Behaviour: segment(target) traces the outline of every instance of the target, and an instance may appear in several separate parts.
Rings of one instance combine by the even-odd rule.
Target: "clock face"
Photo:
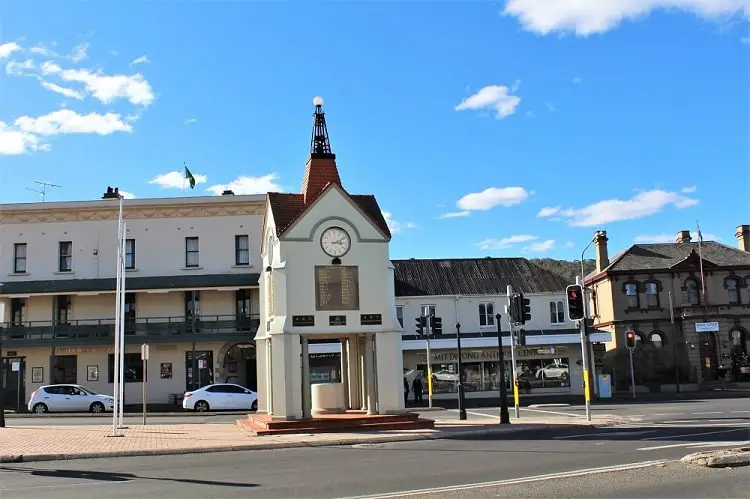
[[[326,254],[332,257],[342,257],[348,252],[351,246],[351,240],[349,234],[343,229],[339,227],[331,227],[324,231],[321,237],[321,247]]]

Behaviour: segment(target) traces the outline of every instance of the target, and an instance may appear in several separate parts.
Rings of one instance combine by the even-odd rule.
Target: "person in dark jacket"
[[[404,397],[405,407],[408,402],[409,388],[409,384],[405,376],[404,378]]]
[[[414,394],[415,402],[416,404],[422,403],[423,399],[423,386],[422,381],[420,377],[416,377],[413,381],[412,386],[412,390]]]

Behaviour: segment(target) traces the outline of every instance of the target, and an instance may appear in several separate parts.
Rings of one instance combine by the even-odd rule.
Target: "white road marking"
[[[570,435],[554,437],[553,439],[559,439],[561,440],[579,438],[593,436],[605,437],[612,436],[622,436],[626,437],[639,435],[653,433],[660,430],[654,429],[650,430],[632,431],[624,431],[604,432],[584,434]]]
[[[685,434],[673,435],[669,436],[647,437],[642,440],[665,440],[677,438],[682,438],[715,434],[726,433],[741,431],[747,431],[747,428],[733,428],[735,429],[719,430],[707,432]]]
[[[653,466],[666,464],[668,460],[655,460],[604,467],[583,469],[566,472],[555,473],[488,482],[441,487],[419,489],[390,493],[342,498],[340,499],[381,499],[406,497],[440,493],[445,493],[521,484],[535,482],[575,477],[645,468]]]
[[[679,413],[674,412],[670,413],[653,413],[652,416],[668,416],[681,415],[685,413]]]
[[[750,442],[729,442],[719,441],[721,442],[688,443],[654,446],[638,448],[635,450],[640,451],[658,450],[670,448],[677,448],[681,447],[690,448],[721,447],[743,446]]]
[[[722,414],[722,412],[720,411],[709,411],[707,412],[694,412],[691,414],[696,415],[703,415],[718,414]]]
[[[732,413],[750,413],[750,410],[735,410],[733,411],[729,411]]]
[[[19,488],[0,488],[0,492],[22,491],[34,489],[39,489],[62,488],[67,487],[67,488],[87,486],[96,485],[103,485],[107,483],[103,481],[87,481],[89,482],[66,483],[51,485],[30,486],[26,486]],[[119,480],[117,482],[108,482],[117,484],[133,482],[136,480]]]
[[[550,411],[537,409],[521,408],[522,411],[536,412],[543,413],[559,415],[570,417],[574,417],[585,418],[585,415],[567,413],[567,412],[554,411]]]

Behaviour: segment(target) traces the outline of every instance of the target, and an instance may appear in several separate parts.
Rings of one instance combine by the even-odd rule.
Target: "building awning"
[[[126,291],[131,292],[151,290],[167,290],[219,288],[245,288],[258,286],[259,278],[259,273],[237,273],[235,274],[209,274],[148,277],[144,276],[134,277],[126,276]],[[53,294],[100,293],[114,292],[116,288],[116,278],[100,278],[98,279],[57,279],[53,280],[5,282],[0,285],[0,296],[16,296]]]

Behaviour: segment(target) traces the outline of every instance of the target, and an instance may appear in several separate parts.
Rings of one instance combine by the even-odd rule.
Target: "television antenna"
[[[33,182],[41,186],[41,189],[27,188],[25,189],[37,193],[41,195],[43,204],[45,202],[46,198],[47,191],[49,187],[62,188],[62,186],[47,182],[35,181]]]

